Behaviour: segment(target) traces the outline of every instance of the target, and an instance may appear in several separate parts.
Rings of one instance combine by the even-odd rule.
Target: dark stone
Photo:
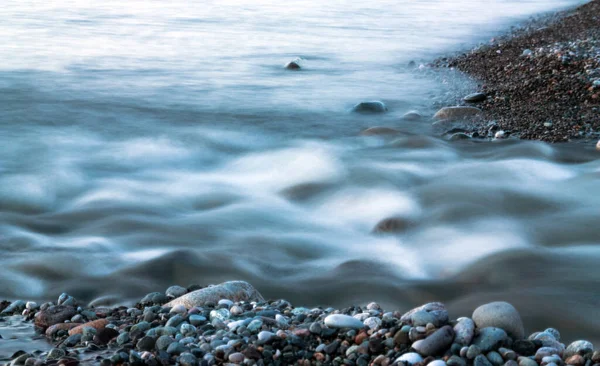
[[[466,102],[473,103],[477,103],[485,101],[487,97],[485,94],[481,93],[473,93],[466,96],[465,96],[463,100]]]
[[[63,344],[68,347],[73,347],[78,344],[81,340],[82,336],[82,334],[75,334],[71,336],[70,336],[65,340]]]
[[[475,366],[493,366],[484,355],[481,354],[476,357],[473,364]]]
[[[538,348],[533,341],[527,340],[518,340],[513,343],[512,349],[518,354],[522,356],[531,356],[535,355],[536,351]]]
[[[141,351],[153,351],[155,347],[156,342],[156,338],[149,336],[145,336],[138,341],[136,345],[136,348]]]
[[[384,345],[381,339],[377,338],[373,338],[375,339],[370,339],[368,344],[369,350],[372,354],[378,354],[382,352],[383,352],[385,346]]]
[[[331,355],[335,353],[340,345],[340,341],[339,340],[335,340],[327,345],[324,349],[324,352],[327,354]]]
[[[46,309],[39,312],[35,318],[35,325],[45,330],[47,328],[55,324],[62,323],[66,320],[70,319],[76,315],[76,309],[71,306],[58,305],[56,306],[52,306]]]
[[[379,101],[366,101],[368,102],[363,102],[359,103],[353,107],[353,111],[359,113],[383,113],[387,111],[388,110],[386,106],[383,102]]]
[[[246,358],[250,359],[257,360],[261,359],[262,357],[261,353],[254,347],[253,346],[249,346],[247,349],[242,352]]]
[[[112,328],[105,328],[107,327],[100,329],[94,337],[93,340],[94,343],[100,345],[104,345],[108,343],[119,335],[118,331]]]

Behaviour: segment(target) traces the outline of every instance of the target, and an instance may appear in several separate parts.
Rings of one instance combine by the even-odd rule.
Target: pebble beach
[[[588,366],[600,364],[600,354],[586,339],[567,342],[561,339],[560,329],[550,328],[527,334],[517,308],[506,302],[493,302],[479,306],[469,315],[453,319],[442,302],[428,303],[408,311],[384,309],[376,303],[339,309],[295,307],[285,300],[266,301],[260,293],[247,282],[231,281],[203,288],[171,286],[164,292],[150,293],[132,307],[83,306],[72,296],[63,293],[56,301],[42,304],[20,301],[2,303],[2,322],[19,315],[32,323],[36,333],[30,340],[45,338],[50,345],[46,350],[14,350],[11,355],[0,354],[6,365],[40,366],[45,365],[183,365],[302,365],[489,366]]]
[[[479,85],[479,92],[454,101],[459,105],[479,108],[482,116],[470,132],[475,137],[505,138],[509,136],[550,142],[587,141],[594,146],[599,138],[600,122],[598,115],[600,108],[600,1],[594,0],[577,8],[534,19],[504,36],[494,38],[468,52],[437,60],[434,65],[458,70],[472,77]]]

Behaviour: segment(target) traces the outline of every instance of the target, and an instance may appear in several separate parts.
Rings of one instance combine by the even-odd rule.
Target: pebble
[[[240,306],[234,305],[229,310],[231,315],[234,316],[239,316],[243,314],[244,312],[244,311]]]
[[[237,364],[241,363],[244,361],[245,357],[242,353],[237,352],[229,355],[228,360],[229,358],[229,361]]]
[[[201,315],[193,314],[195,315],[190,315],[188,321],[189,319],[190,324],[197,326],[204,324],[207,320],[207,318]]]
[[[600,140],[599,140],[596,145],[596,149],[600,151]]]
[[[476,345],[472,345],[468,347],[466,354],[466,358],[470,360],[475,359],[475,357],[476,357],[482,353],[481,348]]]
[[[555,348],[549,347],[541,347],[536,351],[535,356],[535,360],[539,362],[545,357],[557,354],[560,352]]]
[[[503,358],[498,352],[492,351],[488,353],[487,353],[486,357],[489,362],[493,365],[496,366],[500,366],[504,364],[504,362]]]
[[[506,137],[506,133],[503,131],[497,131],[494,136],[495,139],[504,139]]]
[[[220,301],[219,299],[218,305],[225,306],[229,309],[230,307],[234,305],[234,302],[228,299],[221,299]]]
[[[382,325],[382,321],[380,318],[376,317],[370,317],[366,319],[365,319],[363,323],[366,326],[370,329],[374,330],[378,330],[381,326]]]
[[[339,314],[333,314],[326,317],[324,321],[325,325],[331,328],[339,328],[362,329],[364,326],[363,322],[351,316]]]
[[[383,113],[387,111],[388,109],[386,105],[383,102],[379,101],[368,101],[364,102],[361,102],[357,104],[353,107],[353,111],[359,113]]]
[[[193,354],[189,353],[185,352],[187,353],[182,353],[178,359],[178,362],[180,366],[196,366],[197,364],[197,359]]]
[[[434,360],[427,364],[429,366],[446,366],[446,362],[445,362],[442,360]]]
[[[533,55],[533,51],[529,49],[525,49],[522,53],[522,56],[527,57],[531,56]]]
[[[175,342],[174,339],[167,335],[161,335],[156,341],[155,346],[158,351],[166,351],[170,344],[174,342]]]
[[[525,356],[530,356],[534,355],[536,351],[536,348],[535,343],[529,340],[518,340],[514,342],[512,347],[515,352],[520,355]]]
[[[482,112],[479,108],[466,106],[455,106],[453,107],[444,107],[439,110],[433,117],[434,120],[459,120],[473,117],[478,115]]]
[[[560,337],[560,333],[557,329],[551,328],[549,328],[544,331],[545,332],[550,334],[558,341],[560,341],[561,335]]]
[[[503,329],[494,327],[486,327],[479,330],[479,334],[475,338],[472,344],[478,346],[482,352],[488,352],[492,350],[498,349],[507,339],[507,333]]]
[[[180,325],[184,320],[184,319],[180,314],[176,314],[176,315],[172,317],[167,321],[166,326],[167,327],[176,327]],[[212,318],[212,311],[211,313],[211,320]]]
[[[69,306],[58,305],[56,306],[51,306],[44,310],[41,310],[35,317],[35,325],[41,328],[45,329],[53,325],[58,323],[62,323],[67,320],[71,319],[76,313],[75,307]]]
[[[413,315],[419,312],[425,312],[429,313],[433,315],[433,319],[428,319],[428,322],[430,322],[437,326],[440,326],[448,322],[448,313],[446,309],[444,304],[437,302],[433,303],[429,303],[419,307],[413,309],[406,313],[401,316],[400,320],[406,323],[413,324]],[[418,317],[422,315],[422,313],[420,313],[416,316]]]
[[[165,292],[165,294],[167,297],[172,299],[180,297],[186,294],[187,293],[187,289],[183,287],[174,285],[168,288]]]
[[[183,315],[187,313],[187,309],[183,305],[179,304],[181,305],[177,305],[171,308],[170,313],[175,313]]]
[[[272,338],[275,334],[271,332],[267,331],[260,331],[262,332],[258,333],[258,337],[259,341],[264,342],[266,342]]]
[[[467,346],[470,345],[474,336],[475,324],[473,320],[469,318],[463,318],[454,326],[455,338],[454,342]]]
[[[443,354],[450,346],[454,338],[454,332],[451,326],[444,326],[433,333],[426,338],[413,343],[412,348],[416,350],[420,354],[424,356],[434,356],[439,354]]]
[[[463,100],[466,102],[473,103],[477,103],[485,101],[487,97],[484,93],[473,93],[464,97]]]
[[[157,304],[161,305],[169,301],[169,299],[165,294],[158,292],[154,292],[146,295],[139,301],[143,305],[150,305]]]
[[[594,349],[593,344],[587,341],[583,340],[580,340],[573,342],[568,346],[564,352],[564,358],[568,358],[576,354],[583,355],[587,353],[593,353]]]
[[[102,329],[109,323],[108,320],[104,319],[97,319],[99,320],[92,321],[78,326],[69,330],[69,335],[79,334],[84,332],[83,331],[87,328],[92,328],[96,330],[96,331]]]
[[[251,301],[261,302],[265,301],[261,294],[251,285],[244,281],[229,281],[221,284],[200,289],[186,294],[166,304],[165,306],[170,307],[181,304],[187,308],[191,308],[197,306],[202,306],[207,303],[218,303],[219,300],[224,299],[228,299],[237,302],[244,301],[253,302]]]
[[[399,362],[403,362],[410,365],[416,364],[422,362],[423,362],[423,358],[417,353],[412,352],[410,353],[406,353],[395,360],[395,363]]]
[[[211,311],[209,317],[210,320],[218,319],[222,321],[229,319],[230,315],[230,312],[226,309],[217,309]]]
[[[30,310],[34,310],[38,308],[38,304],[36,302],[30,301],[25,304],[25,308]]]
[[[493,302],[478,307],[473,313],[472,318],[475,324],[478,328],[495,327],[503,329],[509,336],[516,340],[523,339],[525,335],[523,323],[517,310],[510,304],[506,302]]]
[[[518,365],[521,366],[538,366],[537,362],[535,360],[529,359],[531,358],[521,356],[521,357],[518,358]]]
[[[577,354],[574,355],[568,358],[567,357],[565,361],[568,365],[579,366],[584,366],[586,362],[586,361],[581,355]]]

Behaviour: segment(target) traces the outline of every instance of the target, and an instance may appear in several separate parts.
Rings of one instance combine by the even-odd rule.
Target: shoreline
[[[493,302],[476,307],[470,317],[452,318],[444,304],[432,302],[410,310],[385,310],[377,303],[340,309],[295,307],[285,300],[266,301],[258,291],[244,281],[232,281],[203,288],[169,287],[165,293],[157,292],[148,294],[133,307],[83,307],[71,296],[63,294],[56,301],[42,304],[20,301],[0,305],[0,325],[21,315],[39,335],[31,337],[31,341],[45,338],[51,346],[46,350],[14,350],[12,356],[0,359],[8,365],[183,365],[305,365],[490,366],[588,366],[600,364],[600,351],[595,351],[591,342],[580,340],[567,344],[561,342],[560,331],[553,328],[526,333],[518,310],[507,302]]]
[[[595,0],[575,8],[543,16],[467,52],[436,59],[430,66],[437,68],[448,68],[460,71],[476,82],[483,97],[469,102],[460,97],[455,98],[454,105],[480,108],[480,115],[470,119],[468,133],[475,138],[505,138],[510,135],[525,139],[553,142],[578,141],[591,141],[595,144],[600,137],[600,31],[600,0]],[[498,131],[504,131],[502,135],[496,136]]]

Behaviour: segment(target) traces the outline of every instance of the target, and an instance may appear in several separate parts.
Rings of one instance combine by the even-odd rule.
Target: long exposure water
[[[208,284],[234,279],[248,280],[268,298],[285,298],[297,305],[345,306],[377,300],[389,309],[405,309],[434,299],[448,303],[453,317],[469,314],[475,306],[490,300],[509,300],[521,311],[528,331],[558,327],[566,340],[577,336],[600,341],[600,194],[600,154],[584,144],[549,145],[537,142],[449,142],[437,136],[427,118],[416,123],[400,119],[410,109],[431,116],[435,103],[458,86],[452,79],[406,67],[412,59],[418,63],[484,42],[531,15],[576,5],[581,1],[529,0],[277,1],[273,0],[165,1],[9,1],[0,6],[0,263],[0,298],[53,299],[65,291],[81,299],[125,303],[173,284]],[[390,112],[376,116],[355,115],[349,111],[356,102],[374,99],[385,100]],[[403,132],[394,138],[360,137],[361,129],[378,125],[395,127]],[[392,217],[407,224],[395,234],[373,234],[377,222]],[[305,59],[303,71],[284,70],[283,64],[299,56]]]

